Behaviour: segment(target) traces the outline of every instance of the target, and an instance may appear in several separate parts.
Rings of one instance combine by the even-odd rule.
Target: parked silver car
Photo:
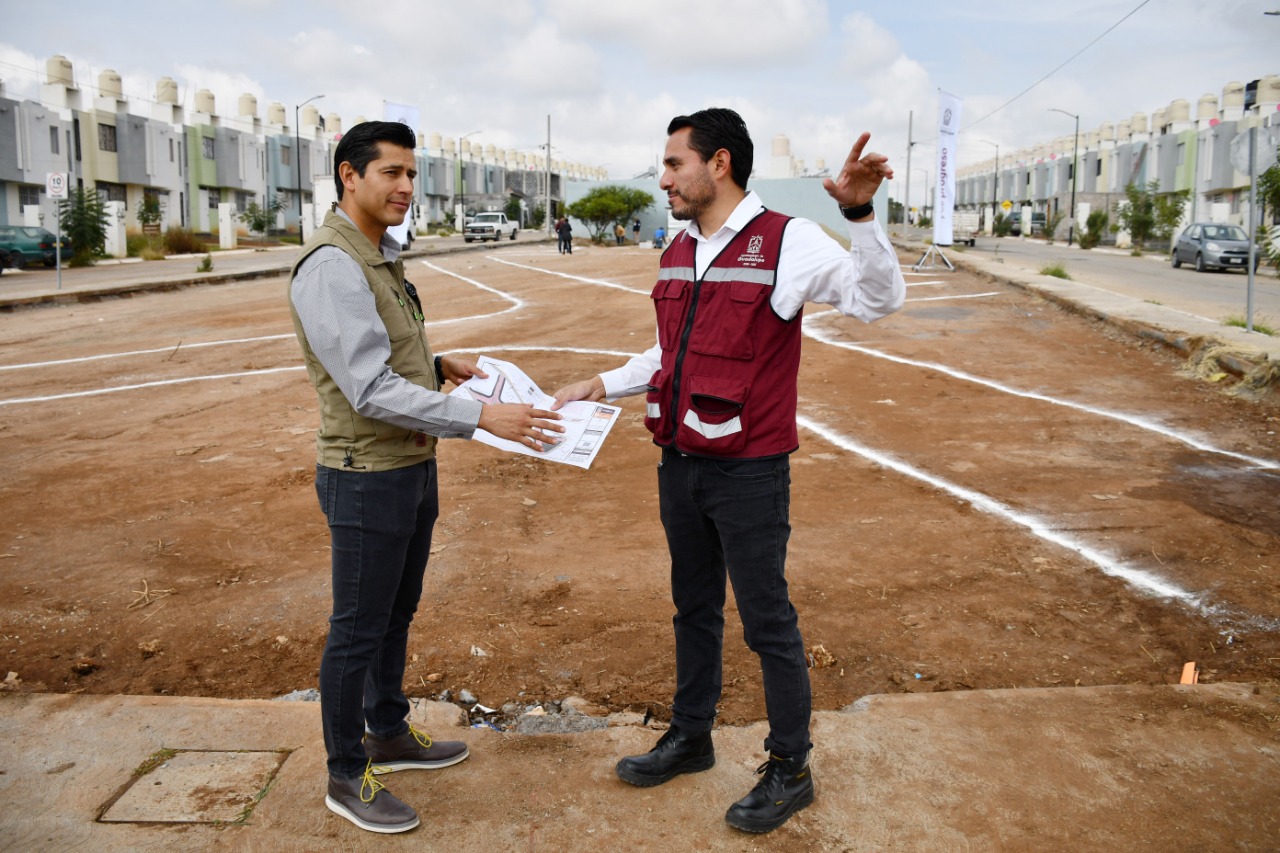
[[[1249,239],[1243,228],[1236,225],[1213,223],[1192,223],[1178,238],[1172,251],[1172,266],[1177,269],[1184,262],[1194,265],[1196,270],[1202,272],[1211,269],[1226,269],[1237,268],[1247,270],[1249,250]],[[1255,270],[1260,258],[1255,257]]]

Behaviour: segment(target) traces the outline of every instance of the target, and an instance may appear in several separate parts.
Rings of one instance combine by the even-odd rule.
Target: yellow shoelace
[[[385,790],[386,786],[378,780],[374,774],[375,769],[386,771],[385,768],[375,768],[370,758],[362,778],[362,782],[360,790],[360,797],[361,801],[367,804],[372,802],[379,791]],[[369,791],[367,798],[364,794],[367,787]]]
[[[416,741],[425,749],[430,749],[433,743],[433,741],[431,737],[415,728],[410,723],[409,731]]]

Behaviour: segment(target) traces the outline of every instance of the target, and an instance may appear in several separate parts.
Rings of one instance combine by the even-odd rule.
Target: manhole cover
[[[225,823],[243,820],[249,815],[287,756],[286,752],[269,752],[185,751],[179,750],[158,754],[143,765],[142,773],[131,780],[100,817],[101,822]]]

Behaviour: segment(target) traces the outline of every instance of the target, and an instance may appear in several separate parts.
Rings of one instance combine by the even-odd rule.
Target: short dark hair
[[[746,189],[753,165],[753,144],[744,120],[733,109],[712,107],[672,119],[667,130],[668,136],[687,127],[692,129],[689,139],[689,146],[697,152],[704,162],[710,160],[718,150],[725,149],[730,155],[732,180],[740,189]]]
[[[367,165],[379,155],[377,142],[385,141],[410,150],[417,149],[417,137],[408,125],[399,122],[377,121],[366,121],[355,125],[343,135],[334,152],[334,178],[338,200],[343,199],[344,189],[339,169],[340,163],[347,162],[363,178]]]

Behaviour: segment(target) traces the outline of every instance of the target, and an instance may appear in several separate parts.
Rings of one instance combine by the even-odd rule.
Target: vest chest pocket
[[[673,350],[678,344],[687,312],[688,300],[691,288],[688,282],[680,280],[660,280],[654,287],[651,296],[654,301],[658,328],[659,343],[663,349]]]
[[[690,344],[691,349],[701,354],[743,360],[754,357],[754,342],[751,334],[755,316],[765,304],[765,297],[770,288],[749,282],[730,282],[716,283],[704,282]]]

